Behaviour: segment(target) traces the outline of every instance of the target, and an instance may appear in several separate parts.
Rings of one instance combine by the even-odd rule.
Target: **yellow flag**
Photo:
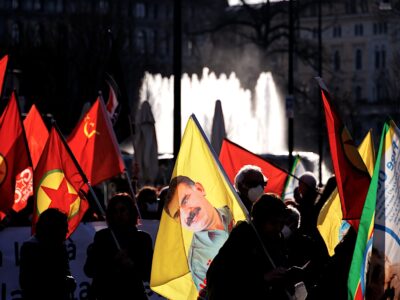
[[[187,177],[193,181],[194,185],[185,183],[184,187],[188,190],[181,191],[178,184],[176,189],[177,199],[175,204],[175,197],[165,205],[162,215],[155,245],[150,285],[152,290],[169,299],[197,299],[199,293],[206,283],[204,279],[208,266],[228,236],[233,224],[240,220],[246,220],[247,213],[219,163],[213,151],[210,150],[210,144],[193,114],[189,119],[183,136],[181,145],[172,176],[173,179]],[[191,214],[185,217],[183,209],[189,206],[192,200],[193,192],[211,205],[211,213],[218,218],[206,224],[220,222],[220,227],[209,227],[201,229],[193,229],[206,209],[198,207],[194,207]]]
[[[342,222],[342,213],[339,195],[336,188],[322,208],[318,216],[317,227],[327,247],[330,256],[334,255],[334,249],[340,241],[339,234]],[[371,129],[364,138],[358,149],[362,159],[366,166],[370,175],[372,176],[375,163],[375,152]]]
[[[375,150],[372,135],[372,130],[370,129],[369,131],[362,142],[358,148],[358,150],[367,168],[369,173],[372,177],[373,172],[375,163]]]

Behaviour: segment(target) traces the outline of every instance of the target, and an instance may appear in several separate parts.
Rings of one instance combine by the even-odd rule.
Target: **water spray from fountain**
[[[216,99],[221,100],[225,123],[227,138],[239,144],[252,152],[260,154],[267,153],[281,153],[286,150],[286,123],[283,102],[277,91],[276,85],[270,72],[261,73],[259,77],[254,91],[242,88],[239,80],[233,72],[229,76],[222,74],[218,76],[205,67],[200,78],[195,74],[191,75],[183,74],[182,79],[182,128],[185,128],[187,120],[191,114],[195,114],[206,134],[210,137],[215,104]],[[173,153],[173,77],[163,77],[159,74],[145,73],[140,94],[140,102],[148,100],[151,104],[156,122],[156,129],[159,148],[159,153]]]

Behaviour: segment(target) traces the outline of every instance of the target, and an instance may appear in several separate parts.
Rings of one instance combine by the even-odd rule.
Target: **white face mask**
[[[281,232],[284,238],[284,239],[288,239],[291,236],[292,232],[292,231],[289,226],[285,225],[284,226]]]
[[[251,187],[248,191],[248,197],[251,202],[255,202],[264,192],[264,188],[260,185],[257,186],[252,188]]]

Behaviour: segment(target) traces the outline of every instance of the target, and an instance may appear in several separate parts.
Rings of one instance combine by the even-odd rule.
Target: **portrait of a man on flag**
[[[247,212],[230,183],[208,141],[193,115],[188,121],[174,169],[156,240],[150,286],[156,292],[170,299],[196,299],[203,296],[206,286],[205,276],[209,266],[221,247],[227,239],[232,228],[238,221],[246,219]]]

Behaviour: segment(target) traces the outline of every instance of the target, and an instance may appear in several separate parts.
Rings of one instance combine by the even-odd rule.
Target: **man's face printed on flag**
[[[196,232],[206,230],[208,229],[212,222],[212,217],[215,209],[208,201],[205,197],[206,195],[203,186],[199,183],[195,183],[193,186],[186,183],[180,183],[177,187],[175,192],[168,206],[169,206],[170,215],[175,219],[180,221],[183,227],[191,231]]]

